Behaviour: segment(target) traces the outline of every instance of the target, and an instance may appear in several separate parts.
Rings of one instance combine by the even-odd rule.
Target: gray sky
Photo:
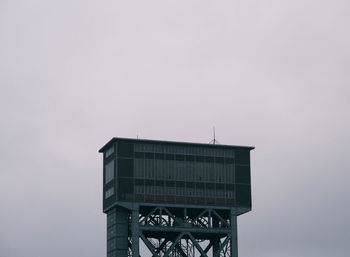
[[[74,0],[46,1],[0,0],[0,112],[1,116],[0,151],[0,257],[70,257],[76,256],[93,257],[105,255],[105,216],[102,212],[102,158],[96,151],[113,136],[152,139],[209,142],[212,138],[212,125],[216,126],[219,143],[257,146],[252,155],[253,211],[239,218],[239,252],[241,257],[346,257],[350,252],[349,161],[350,125],[350,2],[346,0],[218,0],[160,0],[108,1]]]

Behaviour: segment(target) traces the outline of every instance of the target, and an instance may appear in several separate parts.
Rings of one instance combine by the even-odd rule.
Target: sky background
[[[0,0],[0,253],[1,257],[95,257],[106,256],[106,218],[102,211],[102,156],[96,151],[113,137],[122,137],[186,141],[206,143],[212,140],[212,126],[216,127],[217,140],[222,144],[251,145],[257,147],[252,153],[252,179],[253,211],[238,218],[239,257],[347,257],[350,250],[349,168],[350,118],[350,2],[346,0],[212,0],[101,0],[62,0],[58,1],[36,0]]]

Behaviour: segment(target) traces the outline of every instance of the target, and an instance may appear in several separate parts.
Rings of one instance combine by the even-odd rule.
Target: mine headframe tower
[[[99,151],[104,153],[104,185],[103,210],[107,215],[107,257],[140,257],[140,238],[153,257],[238,257],[237,236],[237,216],[247,212],[251,210],[250,167],[250,151],[254,147],[202,144],[118,138],[113,138]]]

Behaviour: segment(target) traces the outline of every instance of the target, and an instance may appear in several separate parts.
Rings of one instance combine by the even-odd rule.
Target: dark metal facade
[[[250,167],[250,152],[254,147],[216,145],[117,138],[114,138],[99,151],[104,153],[104,191],[103,208],[107,216],[107,257],[132,256],[139,256],[139,238],[143,241],[154,257],[159,256],[212,256],[237,256],[237,216],[251,210]]]

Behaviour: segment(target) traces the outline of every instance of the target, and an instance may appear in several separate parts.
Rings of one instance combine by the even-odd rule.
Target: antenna
[[[219,144],[219,143],[216,139],[215,125],[213,128],[213,140],[212,140],[208,143],[213,144]]]

